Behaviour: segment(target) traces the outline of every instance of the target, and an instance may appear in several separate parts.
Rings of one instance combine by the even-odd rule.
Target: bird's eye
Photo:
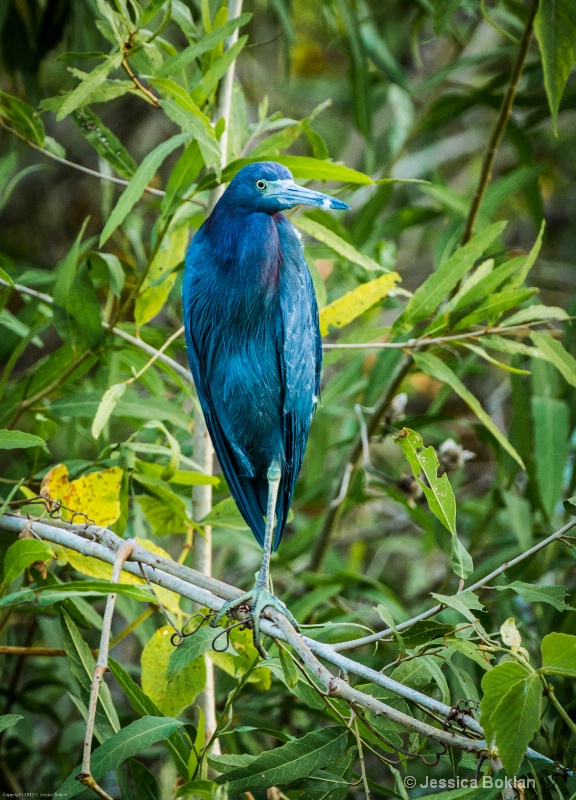
[[[261,190],[262,192],[267,186],[266,181],[262,179],[258,179],[255,183],[257,189]]]

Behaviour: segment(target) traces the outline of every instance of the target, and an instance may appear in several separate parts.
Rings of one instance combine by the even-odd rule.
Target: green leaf
[[[547,635],[543,638],[541,647],[542,653],[542,671],[548,674],[553,674],[567,677],[576,678],[576,636],[568,634],[554,632]]]
[[[11,286],[14,288],[15,284],[13,280],[10,276],[4,269],[0,268],[0,278],[6,282]]]
[[[252,791],[270,788],[272,786],[292,783],[329,764],[343,754],[348,740],[348,729],[342,726],[336,726],[309,733],[299,739],[287,743],[271,751],[265,752],[242,768],[230,770],[215,780],[220,785],[226,783],[230,792]]]
[[[112,254],[93,251],[88,254],[92,277],[96,282],[100,280],[107,286],[115,297],[120,298],[125,282],[125,276],[123,268],[119,258]]]
[[[467,578],[473,571],[473,561],[471,556],[457,536],[455,534],[452,539],[451,552],[451,562],[452,568],[456,575],[462,579]]]
[[[65,610],[61,608],[61,628],[70,669],[79,684],[82,698],[87,705],[96,663],[88,646],[83,639],[74,622]],[[107,684],[103,681],[100,686],[96,716],[96,726],[99,740],[103,741],[120,729],[120,723]]]
[[[546,226],[546,221],[543,219],[541,223],[538,235],[529,253],[526,257],[522,265],[510,282],[510,288],[517,288],[522,286],[534,264],[535,263],[540,251]]]
[[[144,191],[159,167],[167,156],[177,148],[189,140],[191,133],[182,133],[174,136],[162,143],[146,156],[138,168],[130,183],[122,194],[107,221],[100,238],[99,246],[102,247],[116,229],[124,220]]]
[[[299,673],[291,657],[283,648],[279,648],[279,658],[283,673],[285,682],[288,687],[292,688],[296,686],[299,680]]]
[[[507,585],[494,587],[499,591],[512,590],[528,602],[544,602],[550,604],[559,611],[570,610],[571,608],[564,600],[567,590],[566,586],[560,585],[543,585],[531,584],[520,581],[515,581]]]
[[[234,530],[249,530],[249,526],[245,522],[232,498],[228,498],[217,503],[207,515],[197,522],[203,526],[208,525],[216,527]]]
[[[25,718],[21,715],[17,714],[7,714],[0,717],[0,732],[1,732],[14,725],[20,720]]]
[[[22,100],[9,94],[0,91],[0,117],[15,131],[21,135],[26,139],[41,147],[44,147],[45,135],[44,125],[41,118],[37,111]]]
[[[148,697],[119,663],[109,658],[109,668],[125,694],[131,706],[138,714],[159,717],[162,713],[152,700]],[[183,777],[188,778],[188,763],[190,748],[183,737],[182,732],[177,731],[164,741],[167,748],[172,754],[179,772]]]
[[[53,558],[53,553],[50,547],[47,543],[33,539],[26,538],[18,540],[11,545],[6,552],[4,558],[4,578],[2,582],[2,586],[7,586],[24,572],[24,570],[37,561],[44,561]]]
[[[107,423],[115,407],[123,395],[126,389],[126,383],[114,384],[108,388],[102,398],[99,405],[91,427],[91,433],[94,439],[97,439],[104,427]]]
[[[455,330],[459,330],[466,329],[486,320],[492,324],[498,321],[505,312],[516,307],[534,295],[538,291],[535,289],[520,289],[506,290],[506,289],[489,297],[472,312],[458,321]]]
[[[91,769],[92,775],[96,781],[100,781],[108,772],[116,768],[130,757],[158,742],[166,739],[185,723],[169,717],[161,717],[145,716],[133,722],[113,735],[103,744],[94,750],[91,756]],[[85,787],[75,778],[82,771],[79,765],[59,788],[55,793],[63,797],[70,798],[84,791]]]
[[[451,323],[456,321],[470,312],[473,307],[482,303],[489,297],[517,271],[518,263],[521,259],[514,259],[494,269],[494,259],[487,259],[472,273],[459,292],[445,308],[444,312],[449,309]]]
[[[534,435],[536,474],[540,496],[548,518],[553,516],[556,506],[562,495],[564,479],[563,466],[567,460],[570,447],[570,423],[568,406],[565,401],[546,396],[532,396],[531,401],[531,409],[534,426]]]
[[[40,586],[38,592],[40,605],[48,605],[68,597],[95,596],[114,593],[124,595],[140,602],[157,603],[157,599],[147,586],[141,586],[125,583],[113,583],[109,581],[96,579],[87,581],[71,581],[57,585],[53,585],[46,588]]]
[[[368,256],[360,252],[354,247],[335,233],[319,223],[307,217],[298,217],[292,220],[294,226],[326,245],[331,249],[351,262],[356,264],[370,271],[382,271],[389,272],[389,270]],[[398,275],[397,280],[401,280]]]
[[[396,272],[390,272],[360,285],[321,309],[319,316],[321,336],[326,336],[332,327],[339,328],[348,324],[360,316],[388,295],[400,278]]]
[[[494,740],[505,769],[511,776],[517,772],[527,748],[538,729],[540,724],[540,709],[543,686],[539,676],[534,672],[530,673],[517,662],[505,662],[499,664],[484,674],[482,681],[483,698],[480,705],[481,717],[480,723],[484,728],[489,745]]]
[[[400,445],[404,454],[410,465],[414,477],[421,487],[427,499],[430,509],[450,533],[456,535],[456,505],[454,495],[447,474],[438,477],[439,462],[433,446],[424,447],[423,439],[418,433],[408,428],[404,428],[395,438]],[[425,481],[420,478],[420,473],[424,473]]]
[[[8,450],[43,446],[47,443],[41,438],[32,434],[16,430],[0,429],[0,450]]]
[[[156,536],[162,536],[185,533],[189,524],[186,515],[186,506],[185,501],[174,493],[170,493],[170,495],[162,498],[157,496],[141,495],[136,497],[137,502]],[[149,484],[148,488],[152,489]]]
[[[91,95],[107,78],[110,72],[120,67],[123,59],[123,55],[120,51],[109,57],[86,76],[73,91],[69,93],[57,112],[56,117],[57,121],[60,121],[70,114],[86,102],[87,102]]]
[[[444,595],[436,593],[431,593],[431,596],[438,600],[442,604],[447,606],[459,612],[469,621],[475,623],[478,616],[471,612],[475,610],[483,611],[484,607],[477,596],[468,589],[455,595]]]
[[[106,160],[116,171],[120,175],[130,181],[137,169],[137,164],[121,142],[103,123],[100,119],[91,109],[85,107],[72,112],[72,119],[83,135],[100,156]]]
[[[95,349],[104,337],[105,331],[102,325],[100,304],[96,294],[94,286],[91,280],[87,261],[80,264],[72,283],[66,302],[66,311],[68,318],[68,325],[74,339],[80,340],[87,349]]]
[[[152,83],[174,100],[163,99],[161,104],[167,115],[185,132],[193,133],[199,147],[205,163],[208,167],[219,167],[221,159],[221,150],[215,135],[215,131],[208,117],[203,113],[187,91],[173,80],[160,78],[155,78]]]
[[[183,261],[188,243],[188,230],[186,225],[181,225],[175,229],[170,231],[163,239],[159,248],[148,267],[146,275],[135,303],[134,318],[137,325],[142,326],[151,320],[162,310],[176,279],[175,268]]]
[[[242,36],[230,47],[225,50],[222,54],[202,76],[200,83],[196,86],[192,93],[193,98],[198,105],[203,105],[217,87],[219,83],[248,41],[248,36]]]
[[[539,5],[534,24],[534,28],[540,49],[544,74],[544,83],[552,117],[554,132],[557,136],[557,118],[561,100],[567,81],[576,59],[576,8],[571,0],[543,0]]]
[[[158,75],[162,77],[167,77],[172,76],[186,67],[206,52],[213,49],[217,45],[222,42],[239,27],[245,25],[252,17],[252,13],[244,13],[234,18],[215,28],[197,42],[189,46],[180,52],[166,59],[161,67],[158,71]]]
[[[491,356],[484,350],[482,346],[478,346],[465,342],[461,342],[462,346],[474,353],[488,362],[499,368],[511,373],[521,375],[529,375],[530,371],[514,367],[497,360]]]
[[[314,158],[301,156],[286,156],[282,155],[275,158],[277,162],[287,167],[292,173],[295,178],[305,179],[337,181],[359,185],[371,185],[375,182],[367,175],[358,171],[330,161],[320,161]],[[232,162],[222,171],[222,183],[230,181],[244,166],[257,162],[257,158],[244,158]],[[200,188],[209,188],[216,183],[207,179]]]
[[[549,334],[534,331],[530,335],[530,337],[544,358],[555,366],[565,379],[572,386],[576,386],[576,359],[570,354],[565,349],[561,342],[554,338]]]
[[[423,644],[426,644],[438,638],[442,638],[447,634],[454,630],[454,626],[438,622],[434,620],[422,620],[413,624],[406,630],[402,630],[402,638],[405,646],[410,649],[414,648]]]
[[[204,659],[198,659],[189,663],[178,672],[171,681],[168,677],[168,666],[170,658],[174,651],[174,647],[170,641],[174,631],[171,626],[164,626],[156,631],[146,644],[141,655],[142,676],[141,681],[143,690],[165,715],[179,715],[186,708],[192,704],[205,685],[206,673]]]
[[[175,647],[169,659],[167,677],[169,681],[190,663],[195,661],[211,649],[213,644],[214,637],[222,633],[220,629],[215,630],[207,626],[203,626],[192,635],[185,638],[181,644]]]
[[[569,316],[565,310],[559,307],[534,304],[517,312],[511,316],[506,318],[505,322],[506,326],[521,325],[527,322],[531,322],[539,320],[552,320],[563,321],[569,319]]]
[[[431,315],[449,295],[466,273],[482,255],[489,246],[504,230],[506,223],[500,222],[492,225],[474,236],[468,243],[461,247],[436,270],[416,291],[393,328],[393,332],[407,330],[416,323]]]
[[[162,212],[161,221],[165,219],[180,206],[185,195],[191,192],[192,186],[204,164],[204,160],[197,143],[193,139],[184,149],[177,161],[172,171],[165,189],[165,195],[162,201]]]
[[[469,391],[455,374],[443,361],[429,353],[414,353],[414,360],[420,370],[450,386],[466,403],[503,448],[524,469],[524,464],[520,456],[514,448],[484,410],[475,396]]]

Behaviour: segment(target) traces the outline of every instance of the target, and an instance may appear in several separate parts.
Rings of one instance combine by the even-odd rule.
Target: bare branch
[[[496,577],[543,549],[553,542],[559,540],[570,530],[576,526],[576,517],[560,529],[532,547],[509,561],[505,562],[486,576],[470,586],[461,588],[455,596],[465,591],[474,591],[487,585]],[[337,652],[353,649],[379,641],[394,633],[393,629],[389,628],[382,631],[361,638],[340,643],[333,646]],[[440,612],[446,606],[440,604],[396,626],[397,631],[405,630],[417,622],[431,617]]]
[[[307,667],[328,693],[397,721],[409,729],[443,742],[469,751],[481,753],[485,747],[476,737],[483,737],[483,731],[477,720],[471,719],[467,722],[469,737],[436,728],[404,714],[398,717],[399,712],[353,688],[340,678],[335,677],[321,662],[326,662],[336,668],[339,674],[352,674],[386,689],[433,714],[449,720],[451,709],[448,705],[400,683],[385,675],[337,652],[336,647],[297,634],[283,619],[277,619],[269,609],[269,618],[262,620],[262,632],[269,636],[290,643],[305,662]],[[167,558],[152,553],[135,541],[122,539],[109,530],[95,526],[73,525],[60,521],[58,525],[11,515],[0,516],[0,529],[20,533],[26,526],[36,536],[111,564],[115,564],[117,552],[128,542],[132,547],[130,557],[123,565],[122,569],[141,578],[143,570],[150,582],[171,590],[209,608],[219,610],[225,601],[242,595],[240,590]],[[527,750],[531,757],[546,758],[533,750]],[[534,552],[545,545],[541,543],[530,550]],[[558,539],[566,529],[554,535]],[[483,582],[494,577],[492,572]],[[506,566],[517,563],[519,557]]]
[[[88,710],[81,771],[77,778],[82,784],[89,787],[104,800],[108,800],[109,796],[97,783],[91,773],[91,752],[95,720],[98,701],[99,689],[105,673],[108,669],[108,654],[113,614],[117,595],[113,593],[108,595],[103,621],[99,652],[92,681]],[[132,552],[133,546],[130,542],[126,542],[118,548],[114,561],[111,582],[118,583],[125,562]]]

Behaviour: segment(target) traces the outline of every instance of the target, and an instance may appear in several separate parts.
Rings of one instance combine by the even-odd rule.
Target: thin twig
[[[546,547],[553,542],[558,540],[568,531],[576,526],[576,518],[568,522],[565,526],[509,561],[505,562],[486,576],[470,586],[460,589],[454,596],[466,591],[474,591],[487,585],[496,577],[520,563]],[[382,631],[357,639],[332,645],[337,652],[353,649],[376,642],[394,633],[394,629],[388,628]],[[401,631],[410,627],[415,623],[430,618],[444,609],[445,605],[439,604],[432,608],[396,626],[396,631]]]
[[[520,43],[520,47],[507,90],[491,137],[483,161],[479,181],[469,211],[461,241],[462,246],[469,241],[473,234],[476,221],[485,193],[491,179],[494,162],[511,114],[514,100],[526,59],[532,34],[534,20],[539,6],[539,0],[533,0],[522,38]]]
[[[63,657],[67,656],[66,650],[56,648],[42,647],[32,647],[14,646],[2,645],[0,648],[0,655],[40,656]],[[91,650],[92,654],[96,656],[98,652],[97,650]]]
[[[122,61],[122,66],[138,91],[145,96],[152,105],[156,108],[160,108],[160,101],[148,88],[144,86],[135,74],[130,67],[126,57],[127,51]]]
[[[160,359],[166,349],[178,338],[184,333],[184,328],[182,325],[178,330],[173,333],[164,343],[159,350],[156,350],[149,361],[137,372],[130,378],[124,382],[127,386],[136,381],[143,375],[156,360]]]
[[[323,350],[355,350],[378,349],[389,349],[410,351],[418,348],[436,345],[441,345],[451,342],[457,343],[461,340],[474,339],[488,335],[507,334],[512,332],[516,334],[522,331],[530,330],[534,326],[548,324],[551,320],[536,320],[517,325],[491,327],[489,326],[473,331],[468,331],[458,334],[434,337],[413,338],[402,342],[390,342],[344,343],[323,343]]]
[[[158,360],[162,363],[169,367],[188,383],[193,383],[190,371],[162,352],[162,348],[158,350],[141,339],[136,337],[117,327],[112,327],[111,332],[115,335],[134,346],[151,355],[154,360]],[[8,288],[12,288],[20,293],[34,298],[51,306],[54,302],[53,298],[49,295],[38,291],[17,283],[13,285],[3,279],[0,278],[0,285]],[[177,334],[174,334],[175,339],[183,331],[180,329]],[[109,328],[108,323],[102,322],[103,327]]]
[[[102,173],[71,161],[63,157],[57,155],[43,148],[8,126],[0,119],[0,126],[4,128],[9,133],[17,137],[32,149],[40,153],[44,156],[69,167],[102,180],[126,187],[130,182],[124,179]],[[165,197],[165,192],[155,188],[147,186],[144,191],[149,194],[159,197]],[[201,203],[192,199],[188,201],[199,204]]]
[[[99,689],[105,673],[108,669],[108,655],[111,632],[111,626],[117,594],[113,593],[108,595],[103,620],[98,659],[95,668],[91,687],[81,770],[77,778],[82,784],[91,788],[100,796],[106,800],[110,797],[97,784],[91,773],[91,750],[98,699]],[[125,563],[131,554],[133,549],[132,543],[127,541],[118,548],[114,561],[111,582],[118,583]]]

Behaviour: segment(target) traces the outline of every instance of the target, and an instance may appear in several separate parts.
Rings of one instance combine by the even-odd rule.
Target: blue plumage
[[[193,239],[187,255],[183,287],[184,321],[190,366],[213,445],[232,494],[242,514],[265,552],[276,549],[281,539],[304,452],[320,386],[321,350],[317,305],[311,279],[298,235],[281,211],[302,203],[327,208],[348,208],[343,202],[296,185],[289,170],[273,162],[260,162],[245,167],[236,175],[208,218]],[[274,506],[277,521],[267,520],[272,480],[278,493]],[[278,481],[270,470],[275,464],[279,468]]]

